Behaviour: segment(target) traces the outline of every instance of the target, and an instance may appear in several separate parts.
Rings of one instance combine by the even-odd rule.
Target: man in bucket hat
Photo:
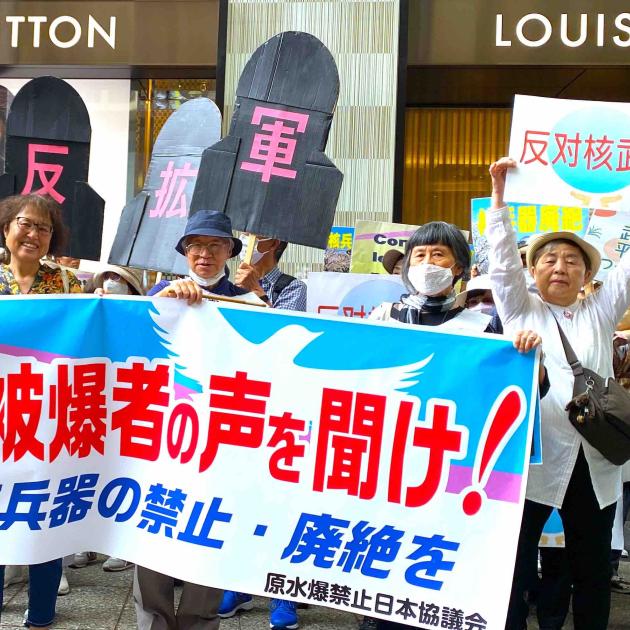
[[[241,241],[232,235],[231,221],[227,215],[216,211],[199,210],[189,218],[184,233],[175,247],[176,251],[187,257],[189,268],[189,274],[186,278],[174,281],[163,280],[152,288],[148,293],[149,296],[162,297],[173,297],[187,300],[189,304],[200,303],[204,291],[231,297],[248,293],[245,289],[238,287],[229,281],[226,268],[226,261],[240,252],[242,245]]]
[[[183,298],[191,304],[200,302],[204,291],[226,296],[242,295],[247,292],[228,281],[225,265],[228,259],[238,254],[241,248],[241,242],[232,236],[230,217],[219,212],[202,210],[189,217],[184,233],[176,245],[176,250],[187,258],[189,267],[189,276],[182,280],[160,282],[148,292],[150,296]],[[137,565],[134,583],[134,597],[139,630],[161,630],[177,628],[181,630],[217,630],[219,626],[218,612],[223,591],[185,581],[176,614],[174,608],[175,578]]]
[[[541,404],[542,464],[530,466],[506,626],[506,630],[526,630],[528,607],[523,595],[535,578],[538,542],[544,525],[553,508],[558,508],[563,522],[567,556],[573,587],[573,615],[575,630],[603,630],[607,628],[610,605],[610,556],[612,528],[617,500],[621,493],[621,468],[613,464],[581,437],[569,420],[565,406],[573,397],[574,378],[564,351],[558,327],[562,330],[581,363],[605,378],[613,376],[611,339],[616,325],[630,304],[630,255],[623,256],[615,269],[611,270],[601,288],[584,299],[578,299],[579,292],[597,273],[601,262],[598,251],[574,233],[560,232],[537,235],[527,244],[526,265],[535,282],[539,295],[528,293],[509,211],[503,200],[507,169],[517,167],[514,160],[502,158],[489,167],[493,187],[491,208],[488,212],[486,234],[490,250],[489,271],[496,308],[507,333],[519,328],[535,329],[542,338],[551,388]]]

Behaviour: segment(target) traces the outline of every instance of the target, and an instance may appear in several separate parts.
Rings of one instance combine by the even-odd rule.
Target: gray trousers
[[[218,630],[220,621],[217,614],[223,595],[222,590],[185,582],[176,614],[174,607],[174,578],[136,565],[134,580],[134,596],[137,618],[138,630]]]

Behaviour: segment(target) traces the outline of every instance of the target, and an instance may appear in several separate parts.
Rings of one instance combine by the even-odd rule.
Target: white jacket
[[[489,270],[496,307],[506,333],[525,328],[536,331],[542,338],[551,387],[549,392],[541,402],[543,464],[530,466],[526,497],[531,500],[556,507],[561,507],[581,445],[588,463],[595,494],[602,508],[615,502],[621,493],[621,467],[612,464],[586,442],[581,437],[569,421],[565,406],[572,397],[574,378],[565,356],[553,312],[581,363],[603,377],[613,377],[612,352],[612,337],[616,326],[630,303],[630,255],[623,256],[620,263],[608,276],[602,287],[594,294],[568,307],[548,305],[538,296],[527,291],[514,231],[507,208],[488,212],[486,234],[490,250]]]

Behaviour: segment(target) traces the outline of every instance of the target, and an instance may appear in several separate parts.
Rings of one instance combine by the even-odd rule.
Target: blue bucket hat
[[[230,218],[222,212],[214,211],[201,210],[190,216],[187,222],[183,236],[179,240],[175,248],[180,254],[185,255],[184,242],[187,237],[194,236],[211,236],[231,239],[233,244],[232,252],[230,258],[238,255],[242,247],[242,242],[233,236]]]

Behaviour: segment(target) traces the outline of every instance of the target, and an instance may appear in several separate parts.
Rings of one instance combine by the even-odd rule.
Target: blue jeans
[[[29,591],[27,627],[45,627],[51,624],[55,616],[55,609],[58,589],[62,573],[62,558],[44,563],[29,566]],[[0,565],[0,605],[2,601],[5,567]]]

